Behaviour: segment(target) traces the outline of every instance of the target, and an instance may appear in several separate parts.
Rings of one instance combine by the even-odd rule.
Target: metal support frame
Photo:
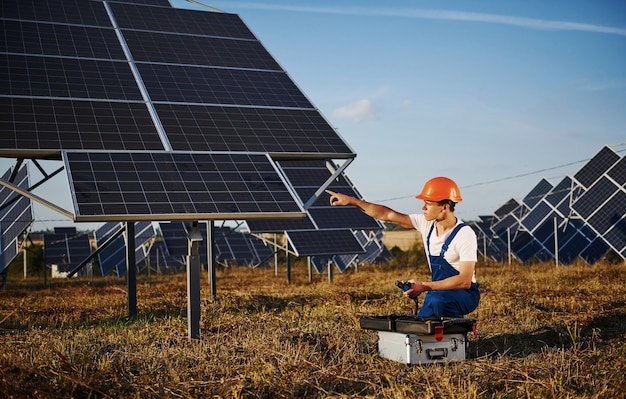
[[[286,274],[287,284],[290,284],[291,282],[291,267],[289,251],[288,250],[289,246],[289,242],[287,240],[285,249],[286,261]]]
[[[129,318],[135,318],[137,315],[137,271],[135,255],[135,222],[126,222],[126,226],[127,238],[126,253],[127,275],[126,273],[128,296],[128,314]]]
[[[207,229],[206,233],[207,239],[207,258],[208,280],[210,288],[210,299],[213,303],[216,299],[216,293],[217,289],[216,284],[216,272],[215,249],[214,234],[213,228],[215,223],[211,220],[212,221],[207,221]]]
[[[202,237],[198,230],[198,222],[194,221],[188,233],[188,243],[187,270],[187,289],[188,309],[187,313],[188,319],[188,337],[191,339],[200,339],[200,270],[201,269],[199,253],[199,242],[202,241]]]

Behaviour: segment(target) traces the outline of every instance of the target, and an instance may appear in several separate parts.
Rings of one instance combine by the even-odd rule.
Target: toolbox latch
[[[436,341],[442,341],[442,340],[444,336],[444,326],[440,325],[436,326],[435,327],[434,337]]]

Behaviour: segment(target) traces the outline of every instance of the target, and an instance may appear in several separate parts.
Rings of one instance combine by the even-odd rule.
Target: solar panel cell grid
[[[560,263],[565,264],[571,264],[578,258],[581,253],[590,243],[589,239],[583,235],[577,232],[563,245],[559,249],[559,259]]]
[[[135,80],[126,62],[115,62],[32,56],[10,55],[0,55],[0,68],[9,72],[0,75],[1,93],[16,96],[51,97],[81,99],[110,99],[134,101],[141,101],[142,97]]]
[[[626,187],[626,156],[624,156],[616,163],[614,165],[607,173],[608,176],[614,180],[617,184],[623,186],[621,187]]]
[[[212,106],[200,106],[169,104],[155,104],[156,108],[174,151],[258,151],[278,153],[352,154],[351,150],[336,134],[332,128],[317,111],[309,110],[254,108],[235,108]]]
[[[236,38],[256,40],[256,38],[236,14],[201,12],[188,10],[154,7],[146,7],[137,5],[121,4],[111,4],[111,8],[120,28],[162,32],[169,32],[210,36]]]
[[[91,247],[88,234],[81,232],[77,232],[75,228],[67,229],[55,229],[53,233],[48,233],[44,234],[44,243],[45,265],[57,265],[59,271],[66,272],[70,271],[90,255],[91,251]]]
[[[169,0],[107,0],[111,2],[126,3],[134,4],[149,5],[165,7],[171,7],[170,2]],[[100,0],[94,0],[97,1],[102,1]],[[106,0],[101,0],[104,1]]]
[[[259,106],[305,108],[312,109],[312,105],[290,79],[287,75],[282,72],[208,68],[204,67],[151,64],[138,63],[138,67],[148,92],[152,100],[156,102],[171,102],[249,106]]]
[[[167,63],[175,64],[192,65],[282,71],[282,69],[260,42],[248,40],[236,40],[224,38],[184,35],[167,33],[124,30],[123,34],[135,61],[140,62]]]
[[[365,214],[357,208],[351,207],[340,208],[336,207],[318,207],[316,208],[310,208],[309,212],[319,229],[350,228],[348,229],[368,230],[381,228],[379,223],[374,219]]]
[[[599,152],[577,172],[574,176],[577,181],[581,183],[584,187],[588,188],[595,182],[620,158],[618,154],[608,147],[603,147],[601,151]]]
[[[331,254],[351,254],[362,253],[366,252],[350,230],[327,230],[325,231],[317,230],[311,231],[288,231],[287,236],[294,249],[296,249],[298,256],[324,255]]]
[[[53,100],[20,98],[0,98],[0,128],[4,132],[0,137],[0,152],[11,149],[22,150],[26,149],[57,150],[61,148],[70,149],[144,150],[163,150],[163,145],[156,131],[149,114],[144,104],[96,101]]]
[[[603,258],[607,252],[609,247],[604,241],[601,237],[597,237],[580,253],[579,257],[584,260],[589,264],[594,264]]]
[[[554,187],[547,180],[543,179],[524,197],[523,202],[531,209],[542,199],[546,196],[546,194]]]
[[[605,241],[611,245],[617,252],[622,253],[626,250],[626,217],[623,216],[620,220],[613,224],[613,227],[605,233],[603,237]]]
[[[606,177],[602,177],[595,183],[582,195],[572,204],[572,209],[580,216],[585,219],[588,218],[601,207],[603,203],[609,199],[618,189],[618,187]]]
[[[595,229],[599,234],[603,234],[606,232],[626,215],[626,192],[620,191],[610,198],[606,204],[605,204],[587,220],[587,223]]]
[[[508,201],[494,212],[495,215],[500,219],[507,216],[509,214],[519,207],[519,203],[514,199],[512,199]]]
[[[110,26],[110,20],[102,3],[92,1],[78,0],[49,0],[45,1],[33,0],[3,0],[0,4],[0,18],[28,20],[34,20],[57,23],[99,26]]]
[[[21,54],[76,57],[96,59],[126,60],[119,42],[112,28],[104,28],[53,24],[8,20],[0,20],[0,29],[4,34],[0,39],[0,52],[17,53]]]
[[[66,153],[66,165],[71,177],[76,203],[76,214],[82,216],[121,217],[125,215],[154,216],[161,219],[165,215],[183,214],[188,218],[196,218],[200,215],[225,214],[298,213],[302,212],[265,155],[261,154],[215,154],[199,153],[191,154],[162,152],[153,154],[150,160],[143,153],[131,162],[116,162],[106,153],[93,154]],[[189,172],[192,166],[201,177],[201,192],[190,191],[180,174]],[[198,169],[198,163],[221,173],[202,176],[203,171]],[[160,168],[159,174],[145,173],[142,163],[147,163],[148,169]],[[110,175],[110,171],[115,171],[117,178],[111,181],[103,180]],[[108,198],[118,198],[122,198],[122,202],[103,202]],[[159,203],[156,198],[163,198],[164,192],[169,201]],[[200,195],[207,202],[195,202]],[[213,175],[219,181],[210,181]]]
[[[547,194],[545,198],[548,203],[555,207],[562,201],[567,197],[568,197],[571,191],[571,187],[572,183],[571,178],[567,177],[562,180]]]
[[[546,202],[542,201],[536,205],[534,209],[522,220],[522,225],[531,232],[542,222],[549,217],[552,210],[550,206]]]

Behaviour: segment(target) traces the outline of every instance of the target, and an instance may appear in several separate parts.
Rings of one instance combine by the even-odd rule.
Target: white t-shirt
[[[470,226],[465,226],[459,230],[453,239],[444,255],[444,259],[454,268],[459,271],[460,261],[477,261],[477,239],[474,231]],[[430,237],[429,247],[427,246],[427,240],[428,234],[431,228],[436,221],[426,221],[424,214],[411,214],[409,217],[415,229],[421,233],[423,240],[425,250],[428,258],[428,247],[432,255],[436,256],[440,255],[442,246],[452,231],[452,229],[440,236],[437,235],[437,230],[435,227]],[[464,222],[457,219],[457,225]],[[475,282],[475,272],[472,281]]]

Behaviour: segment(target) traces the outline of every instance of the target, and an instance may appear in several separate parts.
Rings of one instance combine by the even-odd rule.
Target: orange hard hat
[[[420,194],[415,197],[419,199],[438,202],[444,200],[450,200],[456,203],[461,202],[462,200],[459,187],[453,180],[446,177],[435,177],[426,182]]]

